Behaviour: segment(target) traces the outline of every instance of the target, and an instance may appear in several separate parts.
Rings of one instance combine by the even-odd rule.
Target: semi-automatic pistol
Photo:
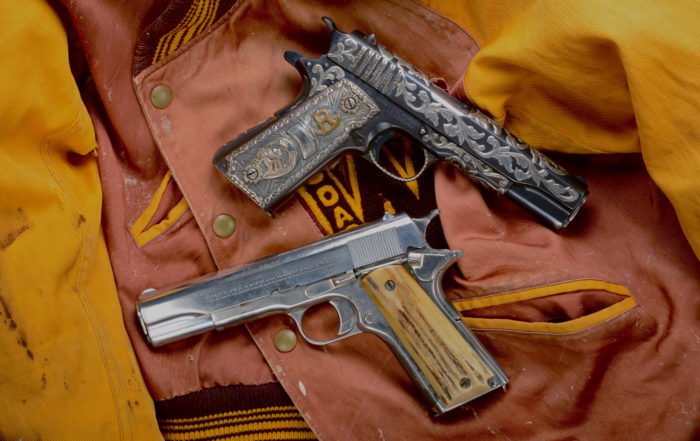
[[[452,164],[476,181],[514,201],[546,224],[555,228],[565,227],[579,211],[588,194],[587,185],[583,180],[570,174],[551,160],[510,133],[477,109],[457,100],[435,85],[420,71],[376,42],[374,35],[366,36],[358,31],[347,34],[339,31],[330,18],[323,18],[332,33],[330,51],[314,60],[292,51],[285,52],[285,59],[297,68],[304,81],[304,88],[297,100],[270,118],[228,143],[215,154],[214,163],[225,176],[268,213],[321,168],[345,151],[358,150],[384,172],[398,180],[416,179],[395,176],[379,164],[378,159],[382,145],[397,133],[405,134],[421,143],[427,156],[422,169],[439,159]]]
[[[182,285],[149,293],[137,303],[136,311],[146,337],[152,345],[159,346],[216,329],[222,329],[274,314],[287,314],[295,321],[299,332],[308,343],[324,345],[364,332],[376,334],[388,345],[423,394],[435,414],[444,413],[507,383],[506,374],[463,322],[460,314],[444,296],[441,287],[443,273],[462,254],[457,251],[431,248],[425,240],[425,231],[435,213],[425,218],[415,220],[404,214],[391,216],[286,252],[188,282]],[[303,316],[308,309],[319,304],[330,304],[335,308],[339,322],[337,334],[323,342],[310,337],[303,326]]]

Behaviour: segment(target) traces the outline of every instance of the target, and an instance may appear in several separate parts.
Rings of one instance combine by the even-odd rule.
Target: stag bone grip
[[[507,197],[551,227],[563,228],[574,218],[586,199],[589,190],[583,179],[571,175],[551,160],[517,138],[477,109],[459,101],[431,83],[423,73],[376,42],[374,35],[366,36],[358,31],[347,34],[338,30],[331,19],[323,17],[331,32],[331,42],[329,52],[314,60],[292,51],[285,52],[285,59],[297,68],[304,80],[304,87],[298,99],[267,120],[223,146],[214,157],[215,166],[234,184],[269,214],[300,185],[341,153],[350,150],[361,150],[379,167],[376,158],[379,145],[390,133],[401,132],[415,139],[429,152],[428,156],[452,164],[478,183]]]
[[[409,372],[414,369],[420,372],[420,377],[429,383],[430,387],[446,409],[451,409],[492,390],[498,375],[476,352],[460,334],[458,330],[450,321],[415,280],[403,265],[393,265],[375,270],[363,278],[362,283],[371,298],[375,303],[398,340],[410,356],[405,360],[399,359]]]
[[[506,384],[508,379],[490,354],[463,322],[460,315],[445,297],[441,288],[443,273],[462,253],[458,251],[433,249],[425,241],[425,231],[436,212],[423,219],[413,219],[404,214],[386,216],[382,219],[292,250],[190,281],[178,286],[147,293],[137,303],[136,312],[145,336],[151,345],[159,346],[217,329],[223,329],[274,314],[286,314],[294,320],[301,335],[312,345],[325,345],[364,332],[375,334],[390,348],[437,415],[444,413]],[[308,309],[320,304],[330,304],[335,307],[340,324],[337,336],[325,341],[316,341],[304,331],[303,316]]]

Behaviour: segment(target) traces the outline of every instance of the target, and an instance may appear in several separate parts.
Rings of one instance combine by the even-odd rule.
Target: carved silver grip
[[[274,206],[342,151],[356,147],[351,140],[351,132],[363,126],[379,112],[379,108],[366,93],[346,79],[341,79],[327,86],[320,81],[315,81],[307,98],[301,103],[267,126],[239,146],[236,139],[223,148],[226,153],[216,159],[216,166],[233,182],[252,199],[269,213]]]

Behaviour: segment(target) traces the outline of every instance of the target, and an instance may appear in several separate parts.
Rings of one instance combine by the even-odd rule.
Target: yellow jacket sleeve
[[[700,13],[700,3],[692,0],[675,0],[660,2],[649,0],[551,0],[471,1],[424,0],[429,6],[451,17],[476,37],[481,47],[465,75],[465,89],[475,103],[519,136],[536,147],[572,153],[618,153],[641,152],[650,175],[673,204],[685,234],[696,254],[700,257],[700,179],[696,176],[700,165],[700,126],[696,121],[700,111],[700,28],[697,24]]]
[[[70,71],[66,33],[57,15],[43,0],[2,1],[0,20],[0,133],[0,326],[0,439],[99,440],[138,440],[161,439],[155,420],[153,404],[144,384],[124,328],[109,260],[100,227],[101,195],[96,159],[92,154],[96,144],[92,125]]]

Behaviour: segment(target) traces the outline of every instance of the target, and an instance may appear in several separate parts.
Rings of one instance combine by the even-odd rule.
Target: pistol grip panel
[[[496,374],[481,358],[459,332],[449,319],[436,305],[403,265],[393,265],[374,270],[362,279],[362,283],[370,296],[409,355],[415,366],[441,401],[444,408],[452,408],[494,389],[488,382]]]
[[[328,85],[311,78],[312,89],[306,99],[274,119],[253,136],[244,140],[239,144],[229,144],[217,157],[216,167],[232,182],[258,204],[268,212],[317,171],[343,151],[352,148],[359,148],[353,142],[351,132],[366,125],[379,112],[379,108],[365,92],[347,79],[341,79]]]

